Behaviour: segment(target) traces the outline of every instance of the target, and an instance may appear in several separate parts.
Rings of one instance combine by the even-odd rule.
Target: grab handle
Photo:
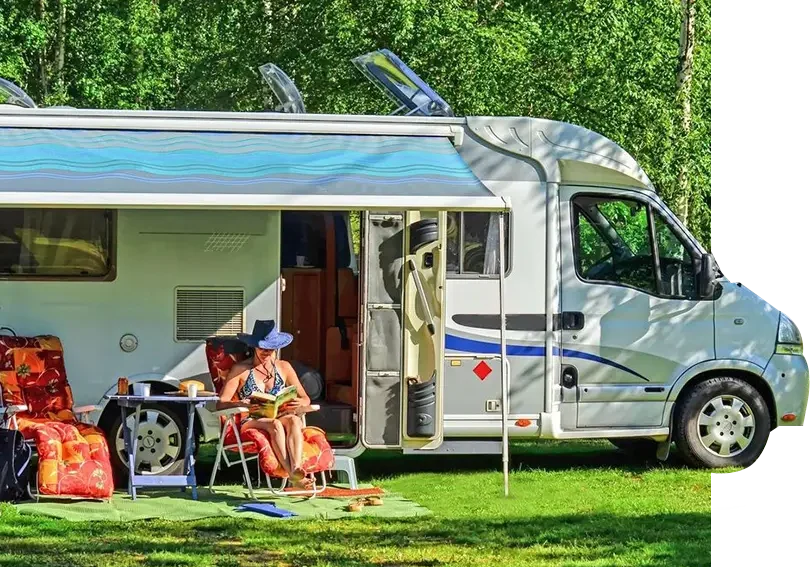
[[[427,318],[426,322],[428,330],[431,335],[435,335],[435,326],[433,322],[433,318],[421,280],[417,271],[416,265],[413,259],[409,259],[408,262],[411,274],[414,279],[415,286],[416,286],[419,298]]]

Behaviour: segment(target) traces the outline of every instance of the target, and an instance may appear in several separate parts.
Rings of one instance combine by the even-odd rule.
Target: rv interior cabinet
[[[292,333],[295,339],[291,345],[284,349],[284,357],[288,360],[294,360],[319,371],[323,372],[322,362],[321,303],[323,283],[323,270],[316,268],[288,268],[281,271],[286,283],[286,288],[282,295],[282,329]]]
[[[337,286],[336,293],[326,301],[337,299],[335,310],[337,317],[328,328],[325,335],[325,368],[324,375],[326,382],[327,397],[329,401],[343,403],[356,406],[358,398],[358,357],[357,315],[358,311],[357,296],[357,277],[350,268],[340,268],[337,273],[336,282]],[[343,328],[336,325],[337,320],[342,323]]]

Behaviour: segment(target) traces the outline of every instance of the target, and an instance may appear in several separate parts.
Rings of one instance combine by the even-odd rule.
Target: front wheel
[[[154,475],[167,475],[182,474],[184,465],[186,428],[185,421],[176,413],[174,408],[166,405],[145,403],[142,407],[138,436],[135,442],[135,474]],[[123,437],[123,428],[119,410],[107,430],[108,443],[111,450],[111,460],[118,477],[122,480],[126,479],[128,474],[128,460]],[[134,410],[128,410],[127,423],[130,430],[134,429],[135,423]]]
[[[674,439],[679,451],[687,463],[693,466],[714,468],[733,467],[746,467],[752,464],[762,453],[770,433],[770,414],[764,399],[754,387],[740,379],[728,377],[717,377],[701,382],[688,391],[676,408]]]

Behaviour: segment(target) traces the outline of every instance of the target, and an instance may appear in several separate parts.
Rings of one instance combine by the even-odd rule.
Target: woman
[[[252,334],[239,334],[239,339],[254,349],[253,357],[234,365],[228,376],[220,394],[220,401],[217,405],[218,409],[250,405],[249,398],[255,392],[277,393],[287,386],[296,386],[297,398],[284,405],[284,413],[275,419],[253,418],[243,420],[242,430],[253,428],[264,430],[268,433],[273,450],[295,486],[307,489],[311,488],[313,480],[307,477],[301,466],[304,442],[303,437],[303,420],[295,412],[310,405],[310,401],[291,365],[278,357],[278,351],[292,343],[292,335],[278,331],[274,321],[256,321]]]

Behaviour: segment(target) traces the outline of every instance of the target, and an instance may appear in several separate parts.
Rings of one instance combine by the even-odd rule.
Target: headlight
[[[776,349],[776,354],[801,355],[803,351],[802,338],[797,326],[784,314],[780,312]]]

